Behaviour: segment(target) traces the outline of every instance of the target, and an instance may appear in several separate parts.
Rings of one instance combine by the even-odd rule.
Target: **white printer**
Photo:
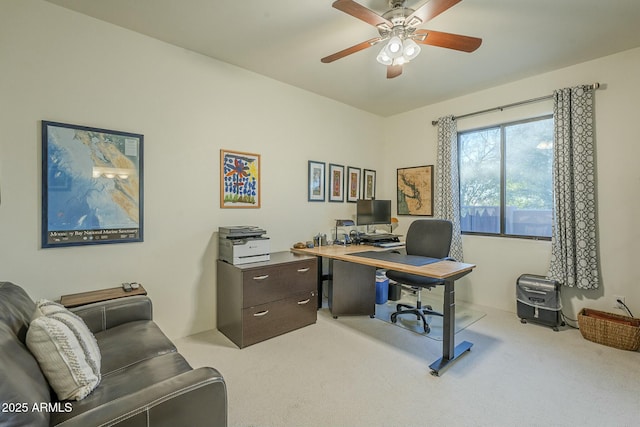
[[[237,265],[270,260],[270,238],[262,236],[267,232],[259,227],[251,226],[228,226],[226,227],[219,227],[219,259],[231,264]]]

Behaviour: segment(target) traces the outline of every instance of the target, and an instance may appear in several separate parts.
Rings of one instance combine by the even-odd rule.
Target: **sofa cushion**
[[[102,358],[102,377],[100,385],[91,394],[81,401],[73,402],[73,409],[68,412],[56,413],[51,415],[53,426],[119,398],[140,391],[192,369],[186,361],[176,350],[175,346],[152,320],[138,320],[113,327],[95,334],[100,350]]]
[[[104,376],[144,361],[164,354],[177,352],[174,345],[154,322],[149,320],[141,320],[123,324],[95,334],[102,356],[102,375]]]
[[[188,363],[178,352],[172,352],[148,359],[111,372],[103,375],[100,385],[86,398],[80,401],[72,402],[73,407],[71,411],[51,413],[51,425],[57,425],[67,420],[77,417],[86,412],[118,399],[126,399],[140,391],[144,394],[144,390],[155,386],[163,381],[169,381],[179,375],[193,370]]]
[[[36,309],[34,314],[34,318],[44,315],[50,318],[53,318],[63,323],[72,331],[81,347],[87,361],[93,372],[99,379],[101,374],[101,354],[96,339],[82,319],[78,316],[70,311],[65,307],[59,304],[45,299],[42,299],[36,302]]]
[[[60,304],[46,299],[41,299],[36,302],[36,306],[34,314],[32,315],[32,319],[36,317],[43,316],[41,315],[48,316],[60,312],[70,312],[67,308]]]
[[[45,316],[41,316],[32,320],[27,335],[27,346],[36,359],[46,378],[60,400],[80,400],[87,396],[100,382],[100,376],[95,374],[96,363],[84,349],[73,330],[65,322],[55,318]]]

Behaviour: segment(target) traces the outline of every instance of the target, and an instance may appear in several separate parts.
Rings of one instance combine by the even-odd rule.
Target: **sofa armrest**
[[[89,328],[94,334],[125,323],[141,320],[152,320],[152,304],[150,298],[146,296],[131,296],[129,297],[93,303],[69,309],[77,315],[82,318]]]
[[[226,385],[222,376],[215,368],[203,367],[179,375],[126,396],[121,397],[65,421],[63,426],[116,425],[123,422],[127,427],[166,426],[227,426],[227,396]]]

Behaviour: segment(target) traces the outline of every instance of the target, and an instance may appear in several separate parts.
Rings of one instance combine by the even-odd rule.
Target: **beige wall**
[[[612,294],[625,295],[632,311],[640,312],[640,276],[634,266],[640,240],[635,222],[639,212],[637,159],[639,152],[634,124],[637,109],[633,99],[639,99],[640,49],[627,52],[423,108],[390,118],[381,118],[237,68],[37,0],[0,1],[0,194],[0,279],[22,284],[34,298],[56,298],[63,294],[114,286],[123,281],[142,281],[154,300],[156,320],[172,338],[215,327],[215,232],[220,225],[251,224],[268,229],[273,251],[285,250],[295,241],[310,239],[317,232],[330,233],[333,219],[353,216],[354,204],[307,202],[307,160],[315,160],[378,170],[378,197],[395,200],[395,168],[435,163],[435,132],[430,120],[443,115],[464,113],[552,93],[554,88],[598,81],[607,85],[596,97],[603,290],[592,292],[566,292],[565,304],[573,310],[585,305],[609,309]],[[145,134],[144,180],[145,243],[40,249],[40,120],[49,120]],[[514,281],[520,273],[544,273],[549,259],[549,243],[482,237],[464,237],[465,258],[479,267],[459,284],[457,297],[515,312]],[[262,209],[224,210],[219,208],[219,150],[223,148],[262,154]],[[549,102],[461,121],[460,130],[549,111]],[[401,233],[412,218],[401,217]]]
[[[379,170],[379,178],[384,180],[383,161],[376,154],[383,143],[381,118],[232,66],[84,16],[39,0],[2,1],[0,15],[0,191],[0,279],[22,284],[33,297],[57,298],[63,294],[114,286],[124,281],[140,281],[154,299],[156,319],[170,336],[180,336],[215,327],[215,263],[218,243],[212,238],[220,225],[258,225],[268,230],[273,251],[287,250],[295,241],[308,240],[318,232],[330,233],[333,218],[349,217],[356,212],[353,203],[311,203],[307,201],[307,160],[313,160]],[[40,249],[40,183],[41,119],[144,134],[144,243]],[[262,207],[258,209],[219,209],[219,150],[223,148],[262,154]]]

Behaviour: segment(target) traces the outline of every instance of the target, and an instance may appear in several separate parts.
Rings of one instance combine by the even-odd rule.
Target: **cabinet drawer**
[[[282,299],[301,292],[306,291],[310,292],[316,290],[317,272],[315,259],[308,259],[301,261],[249,270],[243,272],[243,308],[250,307]]]
[[[242,341],[241,348],[296,329],[315,323],[317,319],[317,298],[316,291],[299,293],[288,298],[244,309],[242,315]]]

